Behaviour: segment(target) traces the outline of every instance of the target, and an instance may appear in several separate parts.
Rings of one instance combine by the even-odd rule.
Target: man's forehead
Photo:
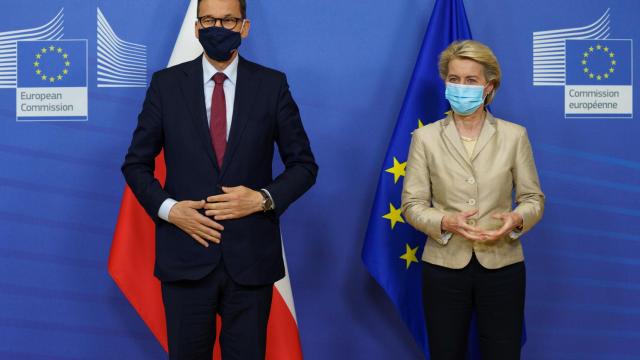
[[[202,0],[199,5],[200,12],[199,16],[208,15],[217,16],[221,16],[230,15],[237,16],[241,15],[240,0]]]

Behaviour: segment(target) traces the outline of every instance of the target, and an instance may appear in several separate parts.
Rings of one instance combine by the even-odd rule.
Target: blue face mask
[[[233,51],[237,49],[241,44],[241,36],[240,32],[237,32],[220,27],[201,28],[199,31],[199,41],[203,47],[207,55],[214,60],[222,62],[227,61],[231,58]]]
[[[479,85],[465,85],[449,83],[446,83],[445,97],[449,102],[453,111],[458,114],[464,116],[469,115],[476,111],[484,102],[485,97],[484,94],[484,90],[485,86]]]

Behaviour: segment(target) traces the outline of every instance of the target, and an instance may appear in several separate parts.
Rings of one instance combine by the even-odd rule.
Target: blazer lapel
[[[191,62],[185,70],[185,75],[182,79],[180,86],[184,97],[185,102],[190,113],[190,120],[200,141],[202,144],[214,167],[218,168],[218,166],[211,140],[207,119],[204,95],[203,73],[202,62],[202,55]]]
[[[495,123],[495,119],[487,110],[486,114],[485,121],[471,157],[471,163],[485,147],[489,142],[495,134],[496,130]]]
[[[462,159],[462,162],[467,164],[467,166],[471,167],[471,163],[469,159],[468,155],[460,138],[460,136],[457,130],[451,114],[449,114],[445,120],[444,125],[443,123],[444,129],[443,134],[449,144],[454,148],[458,155],[458,158]]]
[[[251,66],[244,58],[240,57],[239,60],[233,113],[231,126],[220,176],[222,178],[229,166],[238,147],[241,142],[242,135],[251,117],[251,110],[260,85],[255,75],[255,70]]]

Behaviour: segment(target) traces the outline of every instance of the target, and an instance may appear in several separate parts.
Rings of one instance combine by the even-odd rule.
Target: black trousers
[[[220,314],[222,321],[220,343],[223,360],[261,360],[265,359],[267,325],[272,297],[272,285],[262,286],[245,286],[235,283],[228,274],[223,261],[205,278],[198,280],[185,280],[162,283],[162,295],[166,313],[169,355],[170,360],[211,360],[216,336],[216,313]]]
[[[524,314],[524,305],[526,274],[524,261],[494,270],[484,268],[478,261],[474,254],[469,264],[462,269],[452,269],[426,263],[423,264],[423,298],[431,360],[465,360],[472,312],[476,312],[480,349],[483,360],[507,360],[520,359],[521,340]]]

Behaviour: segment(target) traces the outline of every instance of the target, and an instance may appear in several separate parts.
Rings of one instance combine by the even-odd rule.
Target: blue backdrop
[[[125,1],[33,0],[26,2],[3,2],[0,14],[0,340],[0,359],[157,359],[164,352],[106,273],[106,263],[124,182],[119,170],[146,90],[138,85],[167,64],[189,1]],[[490,0],[464,2],[474,38],[491,45],[501,63],[505,79],[491,110],[499,117],[527,126],[547,200],[545,219],[523,240],[528,272],[526,314],[529,341],[524,348],[524,359],[638,359],[640,334],[640,163],[637,142],[640,126],[635,118],[610,118],[599,115],[565,118],[565,73],[583,70],[579,52],[566,47],[566,67],[556,65],[565,55],[563,37],[630,39],[630,47],[614,55],[621,70],[639,56],[632,40],[640,38],[640,5],[634,0],[602,1]],[[422,355],[386,297],[361,264],[360,251],[382,162],[433,6],[432,0],[350,2],[346,1],[248,1],[252,32],[240,50],[247,58],[286,72],[321,168],[317,185],[285,214],[282,223],[303,348],[306,359],[418,359]],[[16,121],[16,38],[36,40],[39,35],[54,39],[88,39],[86,70],[88,76],[88,121]],[[113,32],[143,57],[112,59],[97,50],[97,7]],[[119,72],[119,79],[98,74],[98,65],[113,67],[143,58],[147,61]],[[607,73],[603,58],[595,59],[594,75]],[[636,84],[632,64],[628,80],[609,84]],[[577,85],[597,87],[603,83],[584,79]],[[637,91],[626,105],[639,105]],[[609,53],[584,49],[592,57]]]

